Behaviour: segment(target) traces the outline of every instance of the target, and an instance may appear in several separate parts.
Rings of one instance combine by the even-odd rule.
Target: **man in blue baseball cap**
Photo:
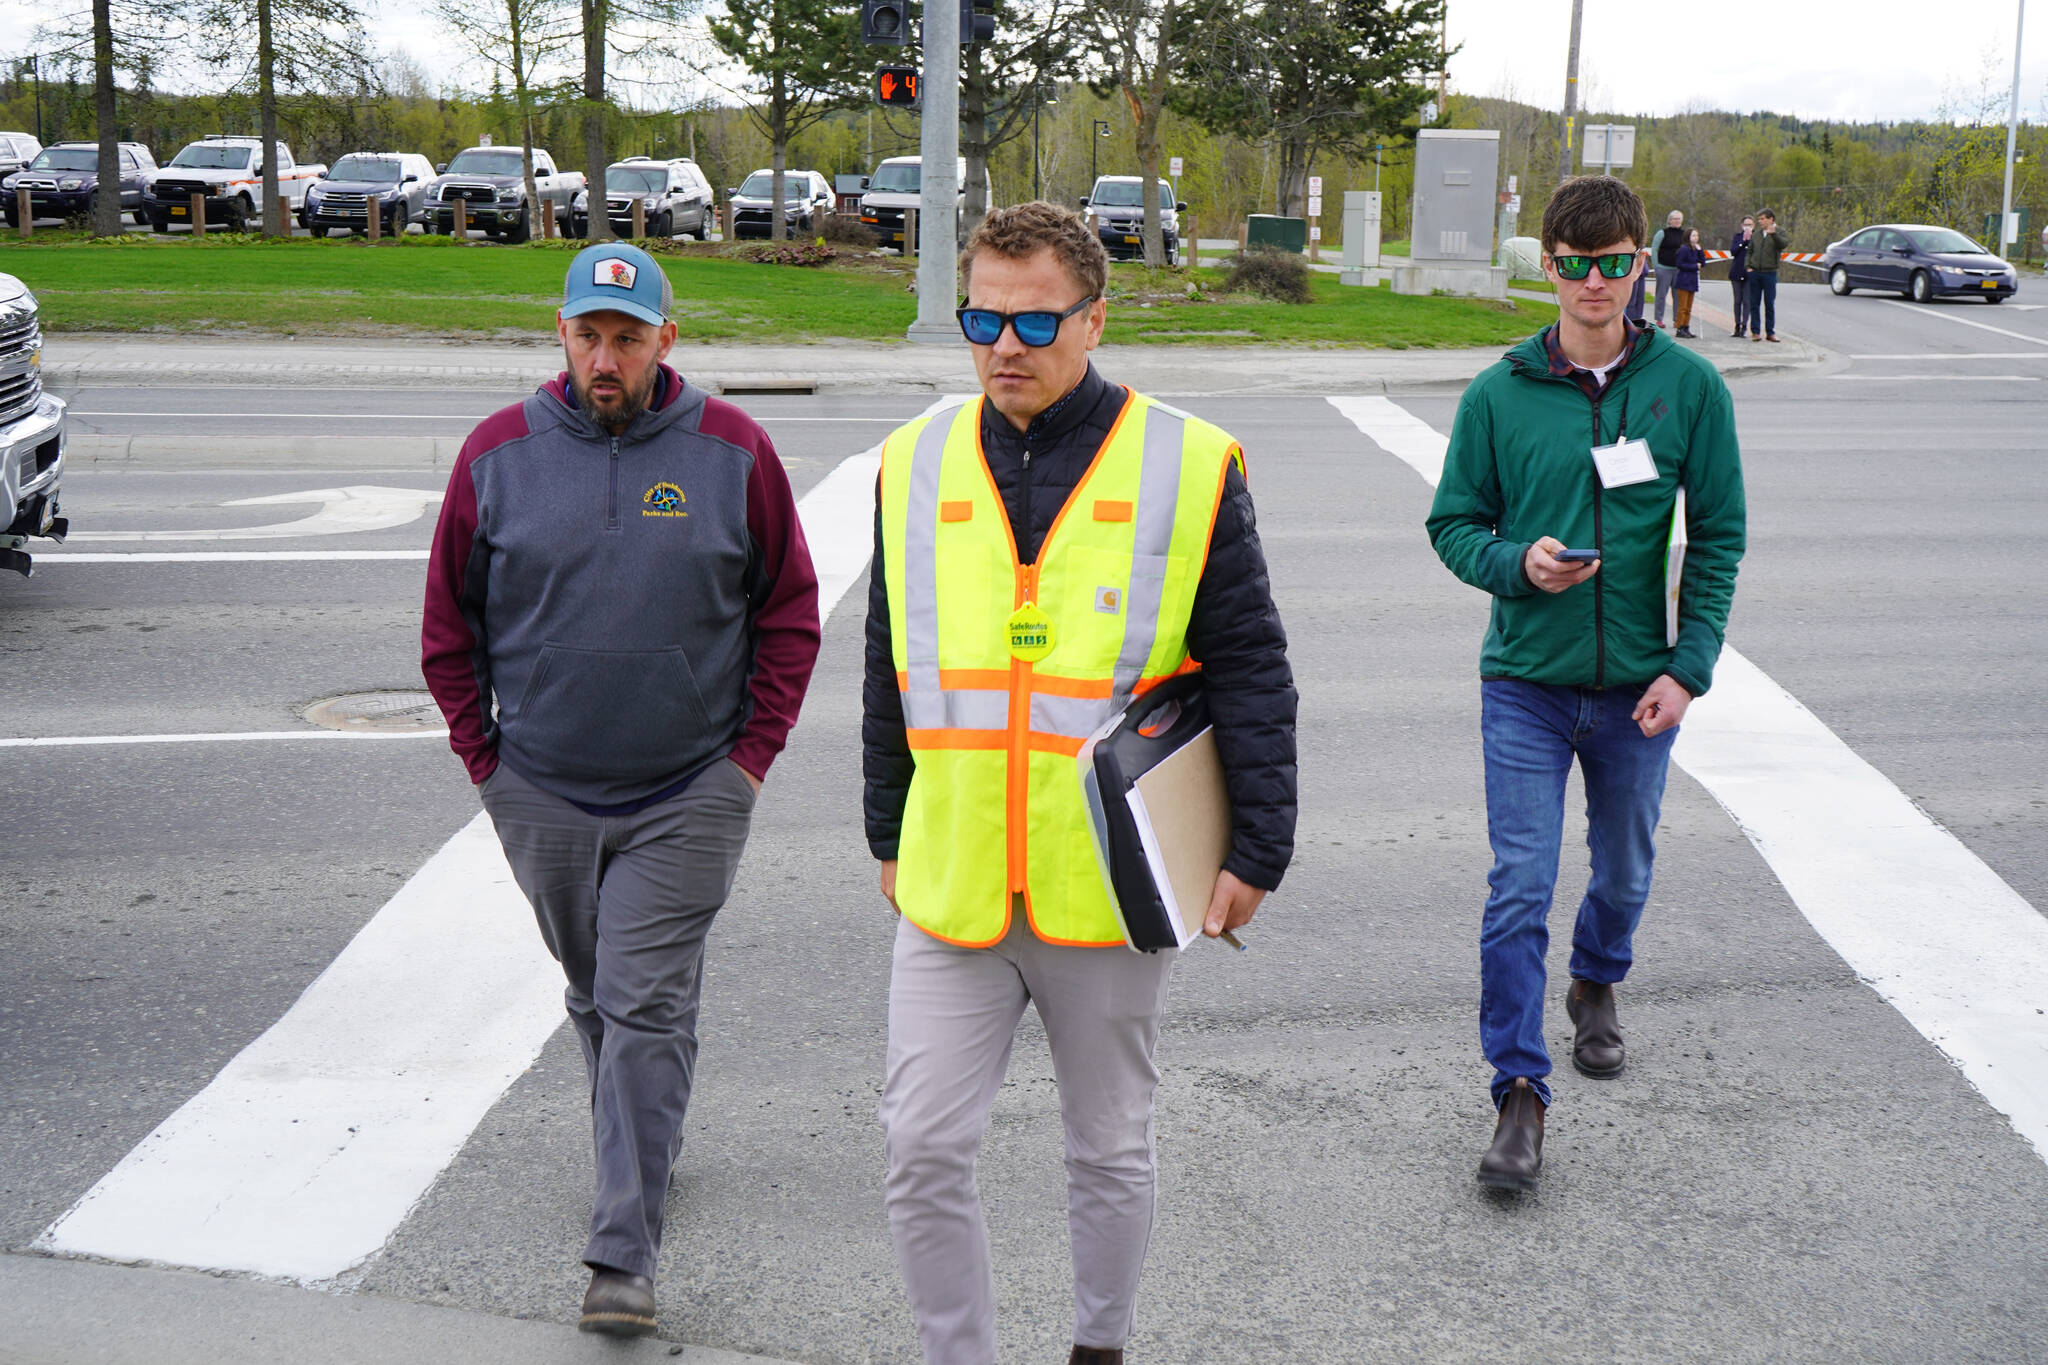
[[[664,363],[676,338],[670,284],[655,260],[635,246],[613,242],[584,249],[572,259],[557,320],[568,369],[531,397],[484,420],[457,458],[431,550],[423,628],[423,671],[547,945],[567,976],[566,1004],[588,1064],[597,1174],[590,1233],[582,1258],[593,1274],[579,1321],[584,1330],[631,1337],[656,1328],[653,1286],[670,1174],[679,1153],[696,1060],[698,999],[707,931],[731,889],[761,783],[796,719],[820,642],[816,579],[786,475],[765,432],[742,411],[692,385]]]

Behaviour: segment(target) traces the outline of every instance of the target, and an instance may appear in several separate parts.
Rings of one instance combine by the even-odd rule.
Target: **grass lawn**
[[[48,332],[242,332],[367,337],[536,338],[549,332],[566,262],[579,243],[532,243],[517,247],[464,244],[443,237],[412,237],[371,247],[366,241],[152,238],[93,243],[76,234],[43,232],[30,242],[0,242],[0,269],[24,280],[40,299]],[[1313,304],[1293,306],[1219,293],[1221,271],[1149,272],[1139,265],[1114,270],[1109,341],[1198,344],[1287,343],[1398,348],[1503,345],[1550,321],[1555,311],[1541,304],[1395,297],[1385,289],[1348,288],[1318,274]],[[915,315],[914,260],[849,253],[823,269],[762,265],[723,257],[720,245],[677,247],[657,253],[674,286],[678,330],[684,340],[804,341],[834,339],[899,341]]]

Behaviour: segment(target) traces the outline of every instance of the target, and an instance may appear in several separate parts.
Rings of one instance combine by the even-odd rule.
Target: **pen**
[[[1231,932],[1226,930],[1220,933],[1218,937],[1237,951],[1241,952],[1245,951],[1245,945]]]

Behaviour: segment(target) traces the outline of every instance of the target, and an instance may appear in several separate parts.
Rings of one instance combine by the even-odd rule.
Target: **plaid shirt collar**
[[[1563,353],[1558,337],[1558,325],[1554,324],[1541,333],[1550,373],[1555,377],[1572,380],[1589,398],[1598,396],[1602,389],[1601,383],[1592,372],[1575,365]],[[1620,360],[1608,374],[1609,385],[1625,369],[1649,333],[1649,325],[1642,323],[1625,324],[1625,347]]]

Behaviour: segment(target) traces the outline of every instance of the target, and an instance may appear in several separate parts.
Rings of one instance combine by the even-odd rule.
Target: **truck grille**
[[[361,193],[329,193],[322,195],[319,201],[321,209],[329,211],[348,211],[352,213],[362,213],[368,198]]]
[[[152,192],[158,199],[187,199],[194,194],[203,194],[218,197],[218,189],[204,182],[160,179],[152,185]]]
[[[8,422],[34,409],[41,395],[40,368],[28,362],[41,343],[37,314],[32,311],[0,315],[0,423]]]
[[[52,191],[57,190],[57,181],[53,179],[34,179],[24,176],[16,180],[16,188],[27,188],[31,190]]]
[[[495,187],[488,185],[475,185],[458,184],[442,186],[439,193],[440,202],[451,202],[458,200],[480,203],[488,203],[495,200],[497,193]]]

